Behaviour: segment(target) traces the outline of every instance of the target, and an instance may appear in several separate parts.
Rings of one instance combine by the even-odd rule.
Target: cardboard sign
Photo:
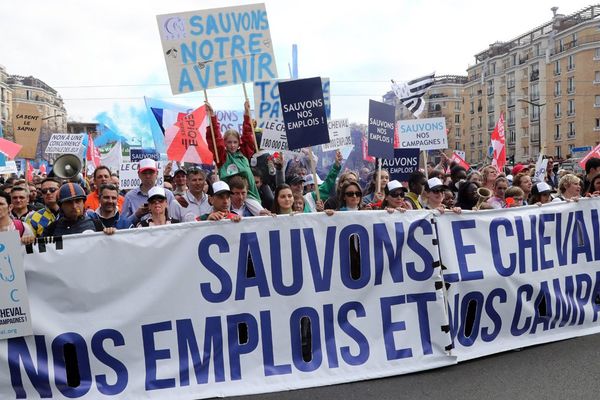
[[[84,138],[84,134],[52,134],[52,135],[48,144],[45,151],[46,154],[79,154],[81,151]]]
[[[27,289],[23,264],[24,251],[21,246],[19,236],[17,231],[0,233],[0,340],[15,337],[27,336],[33,334]]]
[[[325,110],[321,79],[318,77],[305,79],[295,80],[278,83],[283,116],[287,136],[288,148],[292,150],[330,142],[327,121]]]
[[[259,127],[263,128],[266,121],[272,119],[283,119],[282,115],[278,82],[283,82],[287,80],[272,80],[268,81],[254,81],[254,97],[255,117]],[[330,88],[330,79],[321,77],[321,79],[327,119],[331,119]]]
[[[139,187],[141,185],[141,181],[138,175],[138,168],[139,164],[136,162],[126,162],[121,164],[119,174],[119,188],[123,190],[124,189],[131,189]],[[164,163],[157,160],[158,174],[156,186],[163,186],[164,180]]]
[[[447,149],[447,140],[446,127],[445,118],[436,118],[409,120],[402,120],[398,122],[398,130],[400,138],[400,148],[419,148],[422,150]]]
[[[258,80],[265,80],[277,78],[277,72],[265,4],[252,4],[242,6],[203,10],[157,16],[163,51],[167,67],[171,88],[173,94],[200,91],[208,88],[228,86]]]
[[[33,159],[36,157],[36,153],[42,122],[42,118],[36,106],[32,104],[17,103],[13,111],[13,126],[15,142],[23,147],[19,153],[19,157]]]
[[[371,156],[384,159],[391,159],[394,155],[394,136],[395,114],[395,107],[381,102],[370,100],[369,105],[368,143],[368,154]]]
[[[330,142],[322,145],[321,147],[324,152],[332,151],[348,147],[353,147],[351,132],[349,125],[348,119],[340,119],[338,120],[333,120],[328,122],[328,128],[329,132]]]
[[[388,171],[390,176],[390,180],[407,181],[410,175],[414,172],[418,170],[419,164],[419,157],[420,149],[416,148],[412,149],[407,149],[402,148],[398,149],[394,149],[394,158],[390,159],[382,159],[382,168],[386,168]]]
[[[147,148],[146,149],[140,148],[130,148],[130,158],[131,162],[138,162],[143,159],[148,158],[152,159],[156,161],[160,161],[160,155],[155,149]]]

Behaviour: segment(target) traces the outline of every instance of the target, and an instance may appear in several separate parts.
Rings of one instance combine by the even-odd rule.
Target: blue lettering
[[[192,82],[188,71],[186,67],[183,67],[181,71],[178,89],[179,92],[191,91],[195,90]]]
[[[225,36],[223,37],[218,37],[214,38],[214,42],[218,45],[218,58],[222,59],[226,58],[225,51],[224,53],[225,45],[225,44],[229,42],[230,38]],[[229,55],[230,54],[226,55],[229,56]]]
[[[428,355],[433,354],[433,351],[431,343],[431,338],[429,322],[429,316],[427,302],[436,302],[436,293],[433,292],[426,293],[410,294],[406,296],[407,303],[416,303],[419,322],[421,340],[423,355]]]
[[[56,387],[65,397],[74,398],[83,396],[90,390],[92,382],[91,370],[86,341],[79,333],[69,332],[57,336],[53,341],[51,346],[53,355]],[[76,364],[80,379],[80,383],[77,387],[69,386],[67,380],[67,371],[65,357],[65,345],[74,345],[74,350],[76,354]]]
[[[270,253],[273,287],[276,293],[285,296],[291,296],[296,294],[301,290],[303,285],[302,262],[302,250],[301,246],[292,246],[292,283],[288,286],[284,283],[281,253],[281,249],[280,232],[276,230],[269,232]],[[290,243],[300,243],[300,229],[291,229],[291,238]]]
[[[490,332],[489,327],[483,327],[481,331],[481,339],[485,342],[491,342],[497,337],[500,332],[502,325],[502,320],[500,315],[496,311],[493,304],[494,298],[498,298],[500,303],[506,303],[507,299],[507,295],[505,290],[501,288],[494,288],[489,294],[486,299],[485,306],[486,313],[491,320],[494,325],[494,329]]]
[[[21,362],[26,373],[34,388],[41,398],[48,398],[52,397],[52,392],[50,386],[48,371],[48,358],[46,344],[43,335],[35,335],[37,366],[35,365],[24,337],[11,338],[7,340],[7,354],[11,383],[17,399],[23,399],[27,398],[27,394],[24,388],[22,379],[20,366]]]
[[[334,325],[334,313],[332,304],[326,304],[323,306],[324,314],[323,322],[324,328],[324,339],[327,355],[328,365],[330,369],[339,367],[336,344],[335,332]]]
[[[519,249],[519,273],[525,273],[527,269],[527,263],[530,259],[532,263],[532,271],[538,271],[537,234],[536,223],[537,219],[536,215],[529,215],[530,229],[531,236],[528,240],[525,236],[524,224],[521,216],[515,217],[515,222],[517,233]],[[526,257],[526,250],[531,249],[531,258]]]
[[[227,316],[228,341],[229,349],[229,361],[232,380],[242,380],[241,367],[241,355],[250,353],[258,347],[258,324],[254,316],[248,313],[243,313],[234,315]],[[246,343],[240,343],[238,326],[241,324],[247,324],[248,339]]]
[[[231,23],[230,14],[228,13],[222,14],[224,13],[220,13],[218,14],[220,26],[223,33],[229,33],[231,30]],[[223,18],[224,16],[226,17],[226,21],[225,22]]]
[[[258,56],[258,79],[275,79],[277,76],[274,70],[271,69],[271,66],[274,66],[274,61],[270,53],[260,53]],[[255,74],[252,74],[253,79]],[[251,64],[254,66],[254,63]]]
[[[585,306],[588,302],[590,298],[592,291],[592,281],[591,277],[587,274],[579,274],[575,276],[577,289],[576,292],[576,298],[579,310],[579,319],[578,323],[579,325],[583,324],[585,317]]]
[[[569,237],[573,222],[573,213],[568,214],[566,230],[563,236],[562,227],[562,214],[557,212],[556,217],[556,241],[557,243],[556,248],[560,267],[567,264],[567,253],[568,237]]]
[[[94,355],[99,361],[113,370],[117,378],[116,382],[110,385],[105,374],[95,376],[99,392],[105,395],[109,395],[114,396],[124,391],[128,382],[128,371],[123,363],[106,352],[103,345],[105,340],[111,340],[114,346],[125,346],[125,341],[123,336],[119,331],[112,329],[103,329],[94,334],[91,341],[91,348]]]
[[[227,61],[221,60],[214,62],[215,84],[218,86],[224,86],[228,84],[228,82],[226,79],[222,79],[226,76]]]
[[[465,245],[462,236],[462,230],[473,229],[477,226],[475,220],[467,220],[465,221],[452,221],[452,229],[457,256],[457,258],[460,274],[453,273],[449,274],[444,274],[445,281],[449,282],[453,282],[474,280],[483,279],[483,273],[481,270],[473,271],[469,271],[466,256],[470,254],[476,254],[476,250],[474,245]]]
[[[394,332],[400,331],[404,331],[406,327],[405,321],[392,321],[392,306],[400,304],[405,304],[407,298],[403,295],[397,295],[399,296],[385,297],[381,298],[380,302],[382,317],[382,328],[384,336],[384,340],[386,351],[387,360],[409,358],[413,356],[411,348],[396,349],[394,337]]]
[[[573,229],[572,242],[572,264],[577,264],[579,254],[585,254],[587,263],[592,261],[591,242],[587,232],[583,214],[583,211],[575,211],[575,229]]]
[[[343,331],[358,344],[359,350],[358,354],[355,356],[351,354],[349,346],[344,346],[340,348],[341,357],[347,364],[355,366],[364,364],[369,359],[369,344],[367,338],[355,327],[349,322],[348,315],[350,311],[354,311],[357,319],[367,316],[363,305],[358,302],[349,302],[342,305],[338,313],[338,324]]]
[[[537,325],[541,323],[543,326],[543,331],[547,331],[549,327],[550,319],[551,315],[550,298],[550,294],[548,288],[548,283],[544,280],[540,285],[540,290],[534,302],[534,314],[530,334],[535,334],[537,330]],[[545,309],[546,315],[540,315],[540,307],[542,303],[545,305]]]
[[[170,331],[172,328],[172,324],[170,320],[157,323],[142,325],[142,335],[144,354],[146,376],[145,381],[145,390],[153,390],[171,388],[175,387],[175,378],[161,379],[157,379],[157,361],[165,359],[170,359],[170,349],[156,349],[156,344],[154,338],[154,333],[165,331]]]
[[[309,228],[303,229],[304,238],[306,245],[306,252],[308,255],[315,291],[318,292],[328,291],[331,286],[332,267],[335,242],[336,227],[332,226],[327,228],[327,231],[325,243],[325,252],[322,269],[319,259],[318,253],[314,236],[313,229]],[[292,250],[295,247],[299,247],[300,243],[298,240],[297,244],[292,243]]]
[[[310,372],[319,368],[322,362],[322,355],[320,333],[319,315],[315,309],[308,307],[302,307],[293,311],[290,317],[290,328],[291,336],[292,356],[295,367],[302,372]],[[308,317],[310,321],[310,334],[312,346],[312,356],[311,360],[307,362],[303,360],[302,347],[301,320],[304,317]]]
[[[262,338],[262,346],[264,361],[264,372],[265,376],[270,376],[291,374],[291,365],[289,364],[276,365],[274,361],[273,343],[272,334],[272,326],[270,314],[270,311],[260,311],[260,318]]]
[[[525,294],[525,300],[530,301],[533,295],[533,287],[528,284],[520,286],[517,290],[515,310],[511,325],[511,334],[514,336],[519,336],[523,334],[528,330],[531,325],[531,317],[525,318],[524,324],[522,328],[519,328],[518,326],[520,319],[523,306],[523,294]]]
[[[198,247],[198,256],[202,265],[218,279],[221,287],[221,292],[214,292],[211,287],[211,283],[201,283],[200,288],[202,295],[208,302],[217,303],[226,301],[231,296],[232,288],[232,281],[227,271],[214,261],[210,255],[210,246],[217,245],[219,253],[229,253],[229,246],[227,241],[223,236],[217,235],[209,235],[201,240]]]
[[[418,271],[414,262],[407,262],[406,267],[407,276],[416,281],[424,281],[429,279],[433,274],[433,257],[428,249],[421,245],[415,237],[415,231],[420,227],[424,235],[429,236],[433,236],[433,229],[431,223],[426,219],[422,219],[412,222],[408,230],[407,241],[407,246],[417,254],[423,261],[422,271]]]
[[[208,15],[206,19],[206,34],[207,36],[213,34],[213,33],[218,34],[219,32],[216,20],[214,16],[215,15]]]
[[[394,224],[395,236],[395,252],[394,246],[391,242],[386,225],[383,223],[373,224],[373,246],[375,269],[375,285],[381,285],[384,268],[384,262],[383,251],[385,250],[387,257],[391,278],[394,283],[403,282],[402,249],[404,242],[404,228],[402,223],[398,222]]]
[[[244,49],[245,42],[244,38],[240,35],[234,35],[231,40],[231,44],[230,55],[232,58],[236,57],[236,52],[239,52],[238,56],[242,56],[246,55],[246,53]],[[253,35],[255,34],[250,34],[250,39]]]
[[[479,334],[479,329],[481,320],[481,316],[484,305],[484,297],[482,293],[477,291],[464,294],[461,303],[460,316],[461,326],[458,332],[457,338],[460,344],[466,347],[472,346],[475,342]],[[467,332],[468,312],[472,305],[473,305],[475,312],[472,324],[472,328],[467,337]]]
[[[503,252],[500,245],[501,240],[499,239],[498,232],[499,227],[504,227],[507,236],[514,236],[513,228],[510,222],[507,218],[496,218],[491,221],[489,230],[491,246],[491,250],[495,269],[502,276],[507,277],[512,275],[516,268],[516,255],[513,251],[509,253],[509,266],[505,267],[503,263],[502,256]]]
[[[249,233],[241,233],[240,238],[236,283],[235,300],[244,300],[246,289],[250,287],[257,286],[260,297],[269,297],[270,295],[267,279],[258,241],[257,235],[254,231]],[[249,277],[247,273],[247,265],[249,256],[251,257],[255,272],[255,277]]]
[[[253,54],[257,54],[261,52],[261,42],[263,37],[264,37],[263,33],[251,33],[249,34],[248,43],[248,47],[249,53]],[[242,49],[242,54],[244,54]]]
[[[565,296],[563,297],[559,279],[553,279],[553,285],[555,301],[555,314],[550,328],[554,328],[559,320],[560,319],[559,327],[565,326],[572,314],[572,320],[570,325],[573,325],[577,317],[577,310],[574,297],[574,284],[571,276],[567,276],[565,279]]]
[[[552,240],[552,236],[545,236],[545,223],[550,221],[554,221],[555,214],[541,214],[539,218],[538,233],[540,245],[540,254],[541,270],[549,269],[554,267],[554,263],[552,259],[546,259],[545,252],[545,247],[550,244]]]
[[[339,237],[340,274],[343,285],[350,289],[359,289],[364,287],[369,283],[370,277],[370,253],[369,234],[364,226],[355,224],[351,224],[344,227],[341,231]],[[358,247],[360,251],[360,257],[359,261],[360,271],[360,277],[354,280],[351,273],[351,250],[350,246],[356,246],[356,240],[358,240]]]
[[[192,28],[198,28],[196,29],[192,29],[190,30],[190,34],[195,35],[199,35],[203,34],[204,31],[202,23],[202,17],[198,15],[194,15],[189,19],[189,23]]]

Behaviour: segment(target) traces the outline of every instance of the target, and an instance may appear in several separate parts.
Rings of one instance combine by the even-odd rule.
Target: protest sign
[[[464,152],[460,151],[454,151],[450,159],[450,165],[455,164],[460,166],[466,170],[467,171],[471,168],[469,164],[464,160]]]
[[[52,134],[45,151],[46,154],[80,154],[82,150],[83,142],[84,138],[84,134]]]
[[[119,171],[119,189],[131,189],[139,187],[141,185],[141,181],[138,175],[138,162],[125,162],[121,164]],[[157,181],[155,186],[163,186],[164,180],[164,163],[161,161],[157,161],[158,173]]]
[[[130,148],[130,160],[133,164],[133,162],[138,162],[143,159],[148,158],[152,159],[156,161],[160,161],[160,155],[155,149],[149,148]]]
[[[286,80],[271,80],[267,81],[254,81],[254,96],[255,118],[258,122],[258,126],[262,128],[266,120],[273,119],[283,119],[281,108],[280,96],[279,91],[278,82],[283,82]],[[322,89],[325,106],[327,120],[331,118],[330,89],[330,82],[329,78],[321,77]]]
[[[349,147],[353,147],[352,139],[348,119],[342,119],[338,120],[332,120],[328,122],[328,128],[329,132],[330,142],[325,144],[321,145],[321,147],[324,152],[337,150],[342,148]]]
[[[455,364],[455,359],[444,350],[450,343],[442,291],[437,247],[433,243],[435,228],[427,211],[390,215],[386,211],[337,213],[323,225],[323,214],[249,218],[236,225],[229,221],[179,224],[123,231],[108,238],[101,233],[62,236],[61,250],[51,243],[25,257],[30,295],[35,337],[12,339],[0,349],[0,398],[61,398],[192,399],[220,397],[318,386],[401,374]],[[76,347],[81,385],[66,386],[63,345],[70,342]],[[248,257],[252,258],[255,276],[249,278],[246,273]],[[245,324],[247,340],[242,340],[237,326]],[[354,236],[360,244],[357,253],[352,245]]]
[[[410,175],[414,172],[418,170],[419,164],[419,149],[407,149],[402,148],[398,149],[394,149],[394,157],[391,159],[382,159],[382,168],[386,168],[388,171],[390,176],[390,180],[407,181]]]
[[[0,166],[0,174],[10,174],[14,173],[17,174],[18,172],[16,161],[12,160],[7,160],[4,166]]]
[[[0,233],[0,341],[8,338],[25,336],[33,334],[31,316],[28,297],[28,293],[23,265],[23,257],[24,251],[17,231]]]
[[[600,309],[596,299],[600,292],[600,222],[598,217],[599,199],[581,199],[577,205],[566,203],[505,209],[500,212],[486,211],[464,212],[460,215],[446,213],[437,220],[438,232],[444,232],[444,240],[440,240],[441,261],[445,267],[444,280],[449,283],[448,296],[450,325],[454,341],[454,353],[461,361],[512,349],[599,332],[598,318]]]
[[[395,107],[381,102],[370,100],[369,105],[368,143],[368,154],[371,156],[384,159],[393,158],[394,154],[394,146],[393,148],[394,134]],[[410,146],[414,148],[419,146]]]
[[[409,120],[404,120],[398,121],[398,130],[400,138],[400,148],[419,148],[422,150],[447,149],[447,140],[446,125],[445,118],[436,118]]]
[[[536,163],[534,177],[533,175],[532,180],[535,184],[535,182],[541,182],[545,180],[546,175],[548,159],[544,157],[542,153],[540,153],[538,159]]]
[[[228,130],[232,129],[237,131],[241,133],[243,125],[243,111],[225,110],[217,110],[215,111],[220,127],[221,133],[224,134]]]
[[[283,117],[287,138],[288,148],[292,150],[321,144],[329,142],[329,136],[322,89],[322,83],[320,77],[287,81],[278,83]]]
[[[287,143],[287,139],[283,120],[276,119],[266,120],[262,132],[260,148],[266,150],[270,150],[279,151],[288,149]]]
[[[157,16],[162,46],[168,72],[172,93],[176,94],[203,90],[214,87],[221,87],[259,80],[277,79],[277,72],[265,5],[260,4],[247,5],[161,15]]]
[[[15,142],[23,147],[19,153],[19,157],[31,159],[36,158],[36,151],[42,123],[42,117],[38,109],[34,104],[20,103],[15,103],[13,114],[13,127]]]

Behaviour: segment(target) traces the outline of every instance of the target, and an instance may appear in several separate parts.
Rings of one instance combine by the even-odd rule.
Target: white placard
[[[14,160],[6,160],[5,166],[0,166],[0,174],[11,174],[13,173],[18,174],[18,171],[16,163]]]
[[[334,151],[343,148],[349,147],[353,147],[350,128],[349,124],[348,119],[340,119],[336,120],[332,120],[328,121],[328,127],[329,133],[330,143],[324,144],[320,146],[324,152],[330,151]]]
[[[418,148],[422,150],[427,150],[444,149],[448,148],[447,141],[446,124],[444,118],[431,118],[427,119],[403,120],[397,122],[400,142],[399,148]]]
[[[52,135],[48,144],[46,148],[45,153],[50,154],[72,154],[79,155],[81,151],[83,143],[84,138],[84,134],[58,134],[52,134]]]
[[[125,162],[121,164],[119,172],[119,189],[131,189],[139,187],[141,185],[141,181],[138,176],[138,162],[130,163],[132,162]],[[163,186],[164,180],[164,163],[161,161],[157,161],[158,175],[156,185],[159,186]]]

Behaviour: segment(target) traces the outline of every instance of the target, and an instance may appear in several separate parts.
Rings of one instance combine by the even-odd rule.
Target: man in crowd
[[[120,215],[118,208],[118,200],[119,196],[117,187],[109,183],[101,185],[98,190],[100,194],[100,206],[94,211],[88,209],[87,214],[90,218],[100,221],[104,228],[105,227],[117,227],[117,223]]]
[[[38,190],[34,184],[30,183],[28,186],[29,190],[29,205],[30,210],[35,211],[39,210],[44,208],[44,205],[41,199],[41,197],[38,198]]]
[[[112,180],[110,169],[106,166],[101,166],[97,167],[94,171],[93,176],[93,181],[95,190],[88,195],[85,201],[86,210],[90,210],[94,211],[100,206],[99,189],[102,185],[110,184]],[[121,210],[123,206],[124,200],[124,196],[119,196],[117,201],[118,203],[118,209]]]
[[[200,169],[194,168],[188,170],[186,180],[188,189],[182,195],[181,201],[173,201],[169,207],[169,216],[182,222],[192,221],[199,217],[212,211],[212,207],[208,200],[208,195],[203,191],[206,179],[205,172]],[[178,170],[178,172],[183,170]]]
[[[78,183],[67,182],[60,187],[57,200],[60,208],[61,217],[53,222],[45,228],[42,235],[43,237],[58,236],[81,233],[90,231],[95,232],[103,231],[107,234],[113,234],[116,228],[106,228],[101,224],[99,220],[94,220],[85,214],[84,204],[86,197],[85,191]]]
[[[581,193],[583,194],[587,192],[591,181],[596,175],[600,174],[600,158],[592,157],[586,161],[585,166],[585,173],[586,173]]]
[[[17,219],[24,222],[29,212],[31,211],[28,206],[29,204],[29,194],[28,189],[22,186],[14,186],[11,190],[10,194],[11,200],[11,204],[12,208],[10,213],[11,219]]]
[[[187,182],[187,178],[186,171],[181,168],[176,171],[175,172],[173,178],[174,187],[173,192],[174,195],[183,195],[188,189]]]
[[[120,208],[121,218],[125,221],[118,223],[122,226],[126,226],[137,225],[143,217],[147,215],[150,211],[148,204],[148,191],[155,186],[158,176],[158,169],[155,161],[151,159],[147,158],[139,161],[138,166],[138,176],[141,181],[140,187],[130,190],[126,195],[122,210]],[[165,190],[168,206],[174,200],[174,196],[171,190]]]
[[[45,228],[57,218],[59,213],[59,206],[57,202],[58,191],[60,186],[59,182],[53,178],[45,178],[41,183],[41,187],[40,191],[42,194],[42,199],[44,203],[44,208],[32,213],[26,218],[26,222],[31,226],[35,236],[41,236]]]
[[[409,176],[408,183],[409,192],[405,196],[406,201],[411,204],[413,210],[422,209],[423,207],[420,197],[424,191],[424,189],[427,183],[427,180],[423,172],[415,171]]]
[[[239,222],[242,218],[242,217],[230,211],[230,199],[231,191],[229,185],[223,181],[216,181],[210,186],[209,191],[210,200],[212,203],[213,211],[203,215],[198,220],[205,221],[216,221],[225,219],[229,219],[235,222]]]
[[[262,215],[271,215],[271,212],[261,207],[258,211],[255,207],[248,207],[248,183],[245,177],[237,175],[229,179],[229,185],[231,192],[231,211],[236,214],[243,217],[248,217]]]

